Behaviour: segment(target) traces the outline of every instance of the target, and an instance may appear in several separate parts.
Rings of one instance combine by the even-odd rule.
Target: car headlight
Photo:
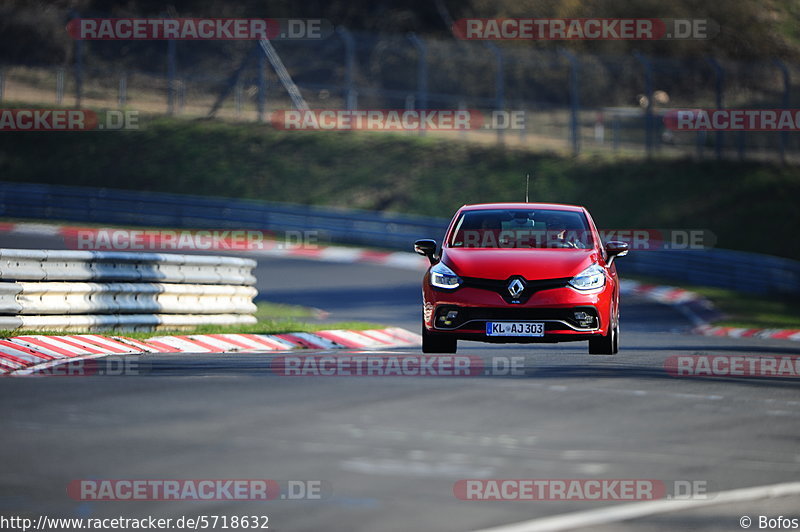
[[[604,269],[596,263],[588,267],[569,281],[569,284],[575,289],[584,291],[602,288],[605,284],[606,278]]]
[[[462,283],[462,279],[457,275],[448,267],[441,262],[440,262],[430,268],[430,282],[432,286],[445,289],[454,289],[459,287]]]

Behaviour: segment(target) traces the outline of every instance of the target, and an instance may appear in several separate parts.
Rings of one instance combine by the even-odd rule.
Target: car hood
[[[459,276],[503,280],[518,274],[528,280],[547,279],[573,277],[598,260],[597,250],[569,249],[460,249],[448,248],[444,250],[443,262]]]

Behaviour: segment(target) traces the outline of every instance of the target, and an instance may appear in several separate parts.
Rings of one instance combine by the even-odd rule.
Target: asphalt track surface
[[[626,297],[621,312],[621,352],[615,357],[588,356],[585,343],[531,346],[460,343],[458,353],[477,356],[489,363],[493,357],[525,357],[525,376],[437,377],[282,377],[269,372],[270,354],[157,354],[138,357],[144,370],[140,376],[64,378],[8,378],[0,381],[0,437],[3,453],[0,475],[0,514],[60,517],[171,517],[207,515],[268,515],[270,531],[465,531],[621,504],[617,501],[461,501],[452,494],[455,481],[472,478],[605,479],[660,479],[671,489],[673,480],[704,481],[710,492],[793,481],[800,477],[800,398],[796,379],[675,378],[664,371],[664,360],[675,354],[800,354],[793,343],[768,340],[700,337],[687,334],[689,323],[675,309]],[[261,295],[268,300],[314,306],[330,312],[329,320],[367,320],[418,330],[421,273],[371,265],[271,259],[260,261],[257,273]],[[333,491],[324,500],[251,502],[80,502],[67,497],[66,486],[71,480],[84,479],[276,479],[321,480]],[[798,497],[684,511],[592,528],[598,530],[738,530],[742,514],[800,517]],[[2,235],[0,247],[62,247],[58,237]],[[395,350],[391,353],[419,354],[419,350]]]

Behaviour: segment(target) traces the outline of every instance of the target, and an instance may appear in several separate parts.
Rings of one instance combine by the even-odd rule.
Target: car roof
[[[547,209],[580,212],[586,210],[581,206],[552,203],[486,203],[482,204],[475,204],[465,205],[461,207],[460,211],[470,211],[494,209],[540,209],[549,210]]]

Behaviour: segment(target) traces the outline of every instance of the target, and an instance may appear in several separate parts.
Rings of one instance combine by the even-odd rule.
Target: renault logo
[[[513,298],[517,298],[525,289],[525,282],[520,278],[515,278],[510,281],[507,288],[509,293]]]

